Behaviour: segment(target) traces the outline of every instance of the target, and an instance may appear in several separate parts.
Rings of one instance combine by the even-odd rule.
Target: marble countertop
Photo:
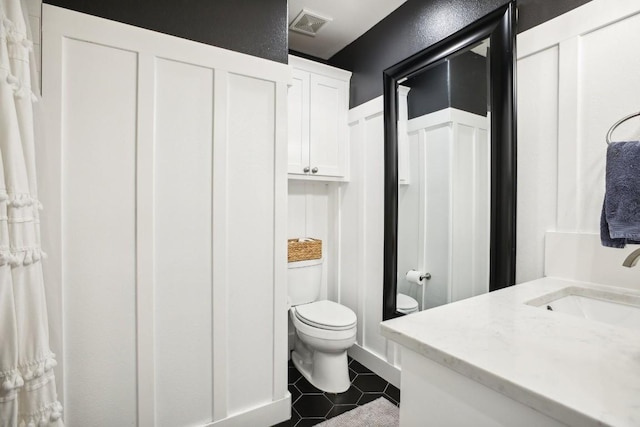
[[[607,290],[611,287],[548,277],[381,323],[381,331],[383,336],[515,400],[570,426],[640,426],[640,331],[614,326],[561,313],[547,311],[526,303],[545,294],[570,286],[579,286],[596,290]],[[621,292],[637,299],[640,292],[617,288]]]

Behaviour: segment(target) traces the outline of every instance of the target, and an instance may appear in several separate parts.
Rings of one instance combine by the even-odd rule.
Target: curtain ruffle
[[[20,0],[0,0],[0,427],[63,427],[62,406],[57,398],[54,371],[57,362],[49,347],[49,331],[41,260],[47,255],[41,250],[39,211],[42,207],[37,196],[35,161],[33,101],[37,99],[32,90],[32,82],[38,81],[32,73],[33,46]]]

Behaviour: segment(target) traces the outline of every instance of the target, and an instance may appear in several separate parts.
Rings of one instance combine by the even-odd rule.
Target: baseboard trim
[[[354,359],[396,387],[400,388],[400,374],[401,372],[399,368],[392,365],[377,355],[355,343],[348,351],[348,354]]]
[[[291,418],[291,396],[288,391],[286,397],[284,398],[250,410],[207,424],[201,427],[224,427],[271,426],[287,420]]]

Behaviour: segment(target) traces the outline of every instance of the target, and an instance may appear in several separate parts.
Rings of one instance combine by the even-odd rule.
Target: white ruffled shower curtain
[[[39,215],[40,204],[37,197],[34,148],[34,113],[33,104],[37,99],[32,90],[37,81],[33,58],[33,51],[26,19],[28,15],[20,0],[0,0],[0,427],[63,427],[62,407],[57,398],[53,368],[56,364],[55,357],[49,348],[49,333],[41,259],[43,255],[40,244]]]

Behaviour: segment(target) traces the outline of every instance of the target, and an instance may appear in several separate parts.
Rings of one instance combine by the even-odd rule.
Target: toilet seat
[[[396,308],[399,312],[407,314],[412,313],[418,311],[418,302],[413,298],[409,296],[404,294],[398,293],[396,297]]]
[[[303,323],[312,327],[332,331],[342,331],[349,330],[355,327],[357,323],[357,318],[354,312],[349,308],[335,302],[324,300],[296,306],[294,312],[296,318]]]

